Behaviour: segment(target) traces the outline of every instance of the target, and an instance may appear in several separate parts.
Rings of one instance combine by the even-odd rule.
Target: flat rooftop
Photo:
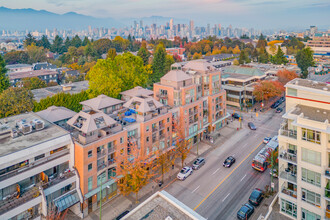
[[[327,119],[329,123],[330,121],[330,110],[318,108],[301,105],[297,105],[293,111],[290,113],[298,116],[303,113],[303,118],[315,121],[322,122],[323,124]]]
[[[47,97],[50,96],[50,97],[61,92],[73,94],[80,93],[83,89],[84,91],[88,89],[89,85],[88,81],[78,81],[80,82],[75,82],[70,84],[69,86],[71,86],[71,90],[68,90],[64,91],[62,85],[55,86],[32,90],[33,96],[34,94],[34,99],[38,102],[42,99]]]
[[[294,86],[304,87],[313,89],[320,90],[325,92],[329,92],[329,96],[330,94],[330,84],[328,84],[324,82],[314,81],[306,79],[296,78],[287,83],[286,86],[287,87],[291,85]]]
[[[68,134],[68,132],[56,125],[51,123],[32,112],[26,113],[18,115],[0,119],[0,157],[22,150],[41,143],[46,142],[51,140]],[[44,128],[38,131],[33,129],[31,133],[23,134],[17,126],[24,119],[26,124],[30,124],[34,119],[44,122]],[[18,136],[14,138],[11,135],[12,130],[16,130]]]
[[[147,220],[153,220],[157,219],[162,220],[166,219],[177,220],[206,220],[196,212],[191,209],[169,194],[165,191],[161,191],[156,193],[150,197],[144,202],[127,214],[123,219],[132,220],[140,219]]]

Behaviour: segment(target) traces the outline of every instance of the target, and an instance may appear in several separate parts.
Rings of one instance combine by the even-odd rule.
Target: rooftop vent
[[[31,123],[31,124],[33,128],[34,129],[38,131],[38,130],[42,130],[44,127],[44,122],[42,120],[38,119],[34,119]]]
[[[328,91],[328,88],[324,87],[323,88],[324,91]]]
[[[173,220],[173,218],[169,216],[168,216],[164,219],[167,220]]]

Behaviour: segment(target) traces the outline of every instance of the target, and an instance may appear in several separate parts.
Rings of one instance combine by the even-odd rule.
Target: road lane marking
[[[244,149],[247,145],[247,142],[243,147]]]
[[[226,199],[230,194],[230,192],[222,201],[223,203],[225,199],[226,201]]]
[[[242,181],[246,176],[246,174],[245,174],[240,181]]]
[[[192,210],[195,210],[210,196],[224,181],[239,167],[252,153],[258,149],[258,147],[263,143],[262,140],[246,157],[227,175],[211,192]]]
[[[213,175],[221,168],[219,168],[214,172],[211,174]]]
[[[190,193],[194,193],[200,186],[200,185],[195,189]]]
[[[257,137],[258,134],[257,133],[253,136],[256,137]]]

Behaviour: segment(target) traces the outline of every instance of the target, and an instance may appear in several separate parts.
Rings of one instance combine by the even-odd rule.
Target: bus
[[[269,157],[270,159],[271,152],[279,150],[278,149],[278,145],[279,147],[277,136],[274,136],[264,148],[262,148],[254,158],[252,162],[252,167],[257,170],[263,172],[267,169],[268,162],[267,164],[267,161]]]

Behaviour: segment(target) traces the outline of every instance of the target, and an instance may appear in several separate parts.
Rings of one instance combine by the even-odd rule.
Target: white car
[[[263,143],[268,144],[271,139],[271,137],[265,137],[263,141]]]
[[[183,167],[181,171],[178,173],[177,178],[180,180],[185,180],[188,176],[192,174],[193,170],[191,167]]]

